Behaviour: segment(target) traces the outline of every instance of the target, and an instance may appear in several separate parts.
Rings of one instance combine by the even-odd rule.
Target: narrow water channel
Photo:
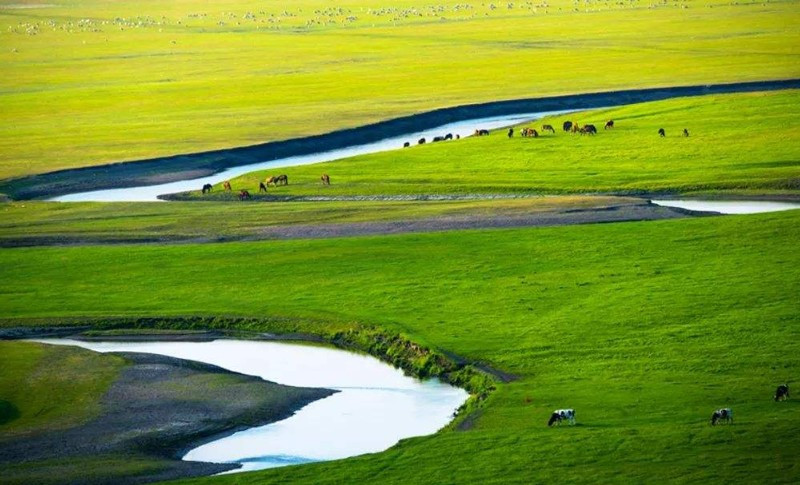
[[[725,214],[750,214],[781,211],[796,209],[800,209],[800,202],[766,201],[726,200],[695,200],[693,199],[655,200],[650,201],[656,205],[680,208],[693,211],[714,212]]]
[[[454,412],[468,397],[467,392],[434,379],[423,381],[413,378],[373,357],[326,347],[261,341],[219,340],[204,342],[92,342],[63,339],[44,339],[36,341],[50,344],[73,345],[100,352],[144,352],[209,363],[232,371],[256,376],[282,384],[307,387],[322,387],[341,391],[330,397],[311,403],[289,418],[275,423],[242,431],[192,449],[184,456],[184,460],[243,464],[235,472],[276,467],[294,464],[337,459],[386,450],[404,438],[433,434],[451,421]]]

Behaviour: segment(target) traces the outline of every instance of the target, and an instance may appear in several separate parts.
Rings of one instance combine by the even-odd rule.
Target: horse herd
[[[276,187],[280,185],[288,185],[288,176],[284,174],[269,177],[263,182],[259,182],[259,192],[267,193],[267,188],[271,185]],[[239,200],[250,200],[252,197],[248,190],[242,188],[238,195]],[[213,185],[208,183],[203,185],[202,190],[202,194],[212,193]],[[320,178],[323,185],[331,185],[329,174],[322,174]],[[232,187],[229,181],[225,181],[222,183],[223,191],[232,191]]]
[[[575,409],[560,409],[554,411],[551,415],[547,424],[549,427],[560,424],[566,420],[570,425],[575,425]],[[713,411],[710,422],[713,427],[717,424],[725,423],[729,424],[733,423],[733,413],[731,408],[723,408]],[[782,384],[777,387],[774,397],[774,402],[783,401],[789,398],[789,389],[788,384]]]

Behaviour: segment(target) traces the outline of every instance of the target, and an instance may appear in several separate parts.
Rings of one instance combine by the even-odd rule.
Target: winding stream
[[[433,137],[445,135],[449,133],[463,137],[471,136],[477,128],[492,130],[548,116],[568,112],[563,110],[545,112],[516,114],[504,116],[474,119],[456,122],[425,130],[391,137],[377,142],[352,146],[347,148],[262,162],[234,167],[211,176],[163,184],[75,193],[56,197],[49,200],[65,202],[76,202],[87,201],[110,202],[157,201],[159,195],[200,189],[204,184],[215,184],[251,172],[264,169],[297,166],[325,162],[366,154],[402,148],[403,144],[407,141],[414,145],[423,137],[430,143]]]
[[[191,450],[184,456],[184,460],[243,464],[236,472],[342,458],[382,451],[396,444],[400,439],[434,433],[450,422],[454,411],[469,397],[466,391],[435,380],[422,381],[406,376],[402,372],[370,356],[325,347],[264,341],[218,340],[207,342],[91,342],[65,339],[37,339],[44,343],[77,346],[100,352],[144,352],[203,362],[286,385],[335,389],[341,392],[307,405],[290,418],[264,426],[252,428],[205,444]]]

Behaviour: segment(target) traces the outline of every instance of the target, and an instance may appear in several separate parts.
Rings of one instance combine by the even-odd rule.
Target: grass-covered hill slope
[[[208,483],[521,483],[563,481],[585,482],[796,482],[800,474],[795,457],[799,450],[797,401],[774,403],[771,398],[776,384],[794,379],[800,369],[800,330],[798,326],[800,277],[797,248],[800,211],[772,214],[554,228],[478,231],[327,240],[193,245],[14,249],[0,251],[2,313],[12,326],[32,319],[95,316],[243,315],[281,318],[303,332],[362,323],[373,324],[425,344],[487,363],[520,377],[491,394],[469,432],[448,431],[429,437],[410,440],[385,453],[342,461],[207,479]],[[550,411],[565,407],[576,408],[579,426],[548,429],[545,424]],[[710,428],[710,412],[725,405],[734,408],[736,424]]]
[[[556,0],[545,2],[484,2],[399,0],[388,3],[369,0],[268,2],[249,0],[159,2],[149,1],[51,0],[40,2],[1,1],[0,12],[0,179],[73,167],[230,147],[317,134],[442,107],[506,99],[633,88],[795,78],[800,77],[795,48],[800,40],[798,0],[747,3],[724,0],[629,1],[619,2]]]
[[[247,189],[258,198],[259,182],[272,175],[288,174],[289,185],[268,189],[268,196],[332,196],[422,194],[570,193],[733,192],[792,192],[800,188],[800,133],[794,121],[800,116],[800,91],[789,90],[778,92],[707,96],[677,99],[555,116],[518,126],[512,139],[508,138],[505,130],[496,130],[488,136],[472,137],[361,156],[327,163],[254,172],[232,180],[233,193],[224,193],[220,183],[210,195],[191,194],[191,199],[234,199],[239,189]],[[565,133],[560,129],[566,120],[595,125],[600,132],[594,136]],[[521,138],[519,132],[522,127],[534,127],[541,135],[537,138]],[[322,186],[319,180],[322,173],[330,174],[331,186]],[[542,132],[543,123],[556,126],[556,134]],[[604,124],[613,119],[616,127],[605,131]],[[658,135],[659,128],[665,128],[666,138]],[[690,137],[681,136],[684,128],[689,130]]]

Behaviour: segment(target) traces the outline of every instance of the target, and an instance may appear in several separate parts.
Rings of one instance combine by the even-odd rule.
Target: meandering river
[[[264,426],[252,428],[208,443],[191,450],[184,456],[184,460],[243,464],[234,472],[268,468],[310,462],[338,459],[385,450],[404,438],[433,434],[451,421],[454,412],[468,397],[467,392],[434,379],[423,381],[406,376],[402,372],[370,356],[325,347],[277,342],[234,340],[218,340],[207,342],[92,342],[63,339],[42,339],[37,341],[51,344],[74,345],[100,352],[144,352],[209,363],[232,371],[255,376],[282,384],[307,387],[322,387],[341,391],[333,395],[307,405],[290,418]]]

